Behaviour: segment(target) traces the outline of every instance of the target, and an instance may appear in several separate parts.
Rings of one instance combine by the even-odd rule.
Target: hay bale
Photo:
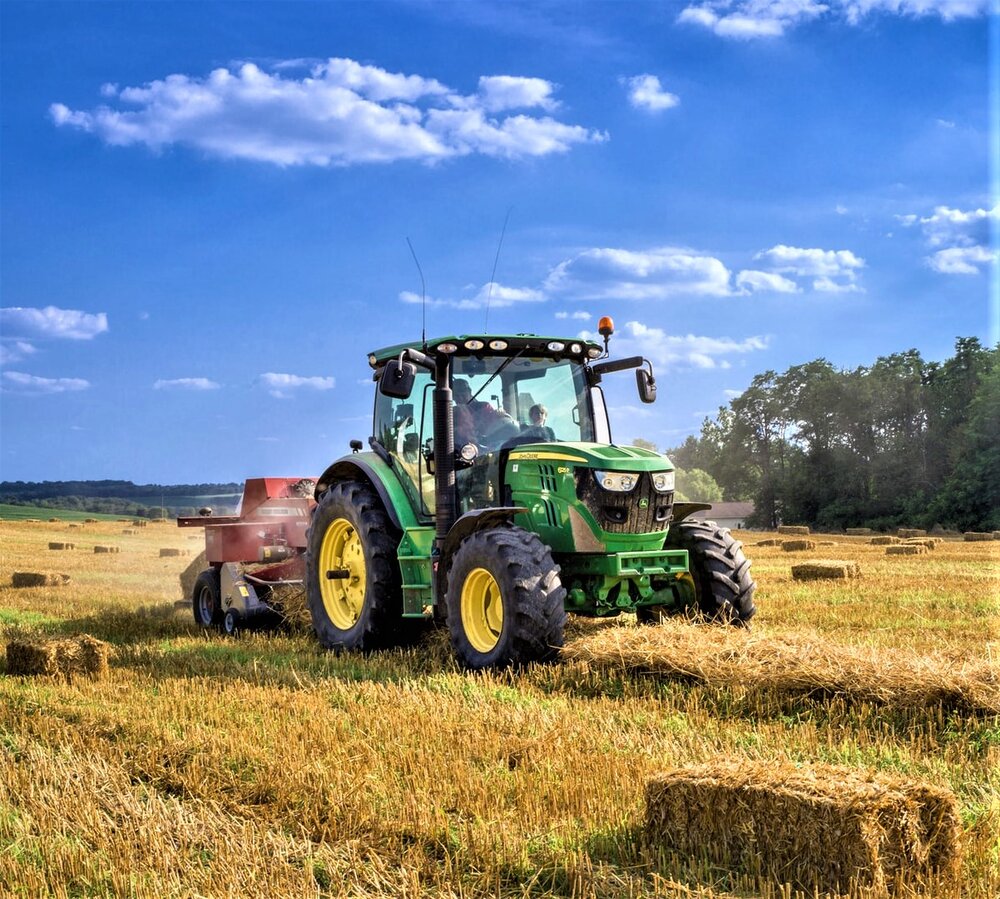
[[[951,883],[959,877],[961,861],[961,826],[957,800],[949,790],[925,783],[831,765],[794,766],[790,763],[725,761],[674,769],[652,778],[646,785],[645,833],[648,843],[686,857],[708,858],[710,862],[782,884],[790,883],[808,892],[846,892],[854,887],[888,890],[917,881]]]
[[[66,542],[49,542],[48,545],[49,550],[71,550],[75,548],[75,544]]]
[[[773,538],[763,540],[759,541],[754,546],[778,546],[783,542],[779,539]]]
[[[993,539],[993,534],[989,532],[963,532],[963,538],[965,542],[976,542],[989,541]]]
[[[845,533],[848,536],[870,536],[873,532],[871,528],[866,528],[860,527],[858,528],[846,528]]]
[[[22,588],[42,586],[61,586],[70,582],[70,576],[66,574],[56,574],[33,572],[13,572],[11,579],[12,586],[16,588]]]
[[[36,518],[28,518],[23,520],[27,523],[40,523],[41,521],[40,519]]]
[[[136,534],[136,530],[132,528],[126,528],[122,530],[122,534],[127,535],[132,535]]]
[[[781,543],[781,547],[783,551],[801,551],[810,550],[815,548],[815,542],[808,540],[786,540]]]
[[[992,531],[992,536],[994,540],[1000,540],[1000,531]]]
[[[869,545],[894,545],[900,543],[900,538],[893,536],[883,535],[874,537],[869,540]]]
[[[190,601],[193,597],[194,585],[200,573],[209,567],[205,551],[201,551],[179,575],[179,579],[181,591],[181,596],[186,600]]]
[[[904,541],[902,545],[911,545],[922,546],[929,550],[935,549],[939,540],[935,538],[912,538]]]
[[[859,564],[849,561],[828,561],[816,560],[793,565],[791,569],[792,579],[799,580],[840,579],[861,577]]]
[[[116,546],[98,545],[94,545],[94,553],[97,554],[107,553],[111,554],[120,553],[120,547]]]
[[[181,555],[181,550],[174,548],[160,548],[159,555],[161,558],[166,557],[176,557]]]
[[[94,518],[85,518],[84,521],[86,523],[98,523],[98,519]]]
[[[62,675],[71,678],[75,674],[86,674],[92,677],[101,677],[108,671],[109,644],[85,634],[70,638],[60,638],[34,642],[24,641],[12,641],[6,646],[7,674],[31,676]]]
[[[820,546],[832,546],[836,545],[836,541],[819,541],[817,545]]]
[[[925,546],[909,544],[903,544],[899,545],[889,546],[886,549],[886,555],[915,555],[927,553],[927,549]]]
[[[808,536],[811,533],[809,527],[803,526],[790,526],[782,525],[777,528],[779,534],[788,535]]]
[[[58,523],[61,519],[54,517],[48,519],[49,523]]]
[[[899,528],[897,531],[897,536],[904,539],[909,538],[927,537],[927,531],[923,529],[903,528]]]
[[[136,519],[131,522],[134,527],[147,527],[149,522],[145,519]]]

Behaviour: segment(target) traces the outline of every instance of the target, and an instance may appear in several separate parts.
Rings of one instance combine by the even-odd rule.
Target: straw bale
[[[85,674],[95,677],[103,676],[108,671],[109,644],[85,634],[70,638],[58,638],[35,642],[14,640],[8,643],[6,651],[7,663],[7,673],[11,675],[53,675],[60,674],[70,678],[75,674]]]
[[[902,538],[912,538],[927,537],[927,531],[923,529],[903,528],[899,528],[896,535]]]
[[[94,545],[94,554],[109,553],[113,554],[116,553],[120,553],[120,547],[116,546],[98,545]]]
[[[992,531],[992,536],[994,540],[1000,540],[1000,531]]]
[[[160,557],[175,557],[181,555],[181,550],[174,548],[160,548],[159,553]]]
[[[77,529],[81,526],[80,525],[76,523],[72,523],[68,524],[68,529]]]
[[[936,538],[911,538],[904,541],[902,545],[909,545],[922,546],[929,550],[935,549],[940,540]]]
[[[86,518],[84,519],[85,523],[98,523],[98,519],[94,518]]]
[[[835,579],[858,578],[861,574],[860,568],[857,563],[849,561],[834,561],[817,560],[793,565],[791,571],[793,579],[800,580]]]
[[[134,535],[136,532],[136,530],[132,528],[126,528],[122,530],[122,533],[126,535]]]
[[[692,627],[685,622],[668,620],[653,628],[610,627],[568,642],[561,655],[569,663],[580,663],[619,674],[654,677],[745,691],[766,691],[785,696],[835,696],[850,702],[867,702],[899,708],[958,707],[977,714],[1000,715],[1000,660],[957,658],[948,655],[861,645],[839,644],[822,635],[799,628],[764,635],[741,629],[722,630],[712,627]]]
[[[815,542],[808,540],[786,540],[781,543],[781,547],[783,551],[801,551],[810,550],[815,548]]]
[[[780,539],[772,538],[759,541],[753,545],[760,546],[777,546],[781,545],[782,541]]]
[[[965,542],[974,542],[989,541],[994,539],[992,532],[963,532],[963,538]]]
[[[69,583],[71,577],[66,574],[54,574],[34,572],[13,572],[11,580],[12,586],[17,588],[43,586],[60,586]]]
[[[869,542],[870,545],[892,545],[900,543],[900,538],[888,535],[872,537]]]
[[[871,528],[858,527],[860,528],[846,528],[845,532],[847,536],[870,536],[873,532]]]
[[[892,891],[916,880],[925,883],[956,884],[961,864],[961,826],[957,800],[949,790],[922,782],[824,764],[799,767],[789,763],[727,760],[669,770],[651,779],[646,786],[645,834],[649,843],[689,857],[708,858],[710,862],[782,884],[791,883],[804,891],[845,892],[857,887]]]
[[[136,527],[148,527],[148,520],[144,519],[136,519],[132,521],[132,525]]]
[[[782,525],[777,528],[779,534],[788,535],[806,536],[810,534],[810,529],[806,526],[798,526]]]
[[[889,546],[886,549],[886,555],[915,555],[927,553],[927,547],[921,545],[909,544],[903,544],[899,545]]]
[[[49,550],[71,550],[75,548],[75,544],[66,542],[49,542],[48,545]]]
[[[179,575],[181,594],[186,600],[191,600],[193,596],[194,585],[200,573],[209,567],[205,551],[201,551],[192,561]]]
[[[61,519],[54,517],[47,519],[51,523],[58,523]]]

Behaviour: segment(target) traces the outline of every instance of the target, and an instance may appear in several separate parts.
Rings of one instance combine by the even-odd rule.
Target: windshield
[[[583,366],[573,361],[523,357],[495,358],[456,357],[453,361],[453,396],[455,407],[455,447],[471,442],[490,450],[496,449],[512,438],[519,438],[518,442],[595,441],[595,430]]]

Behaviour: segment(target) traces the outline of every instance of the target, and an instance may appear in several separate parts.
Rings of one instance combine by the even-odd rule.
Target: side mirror
[[[412,394],[416,373],[416,366],[408,362],[401,362],[395,359],[387,362],[382,372],[379,382],[379,392],[386,396],[399,399],[406,399]]]
[[[636,378],[639,397],[643,403],[649,404],[655,402],[657,392],[655,380],[652,374],[644,369],[638,369],[636,372]]]

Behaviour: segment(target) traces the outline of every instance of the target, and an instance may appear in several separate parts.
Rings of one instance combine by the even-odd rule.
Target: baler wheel
[[[480,530],[465,538],[451,558],[448,570],[446,591],[447,619],[453,649],[460,663],[468,669],[518,667],[528,663],[553,661],[562,645],[566,614],[564,608],[565,591],[559,578],[559,568],[553,561],[550,550],[537,535],[516,527],[500,527]]]
[[[192,590],[192,604],[195,623],[206,629],[220,626],[223,619],[220,601],[220,580],[218,568],[209,568],[199,573]]]
[[[238,635],[240,624],[240,620],[237,612],[233,609],[229,609],[224,615],[222,625],[222,629],[225,634],[230,637],[234,637]]]
[[[397,556],[400,534],[393,525],[380,499],[369,484],[353,481],[336,483],[320,500],[314,512],[308,538],[306,565],[307,600],[314,628],[321,644],[328,649],[372,650],[411,642],[423,632],[423,620],[403,618],[401,577]]]
[[[711,521],[684,520],[671,526],[666,541],[666,548],[687,550],[689,555],[690,578],[693,584],[698,610],[709,619],[739,626],[747,626],[756,611],[753,596],[756,585],[750,574],[750,562],[743,553],[741,543],[733,538],[728,528],[723,528]],[[650,607],[639,618],[640,623],[656,623],[652,619],[659,607]]]

